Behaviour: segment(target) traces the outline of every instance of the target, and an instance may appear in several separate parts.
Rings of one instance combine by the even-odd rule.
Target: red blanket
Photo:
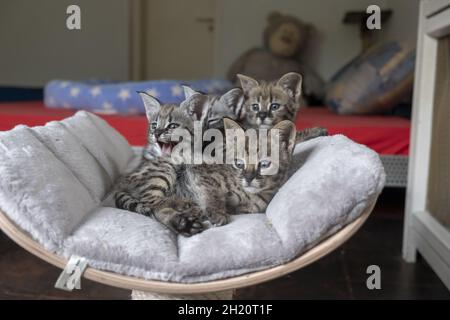
[[[300,110],[296,123],[298,128],[321,126],[327,128],[331,134],[343,134],[357,142],[366,145],[381,154],[388,155],[408,155],[410,122],[402,118],[390,116],[346,116],[336,115],[326,108],[305,108]],[[75,113],[75,110],[49,109],[44,107],[43,102],[33,102],[0,103],[0,131],[9,130],[20,123],[30,126],[42,125],[53,120],[60,120]],[[144,145],[146,141],[147,125],[145,116],[99,115],[126,137],[131,145]]]

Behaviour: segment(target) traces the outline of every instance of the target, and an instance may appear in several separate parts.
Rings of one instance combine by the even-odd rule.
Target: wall
[[[49,80],[55,78],[81,79],[94,78],[125,80],[129,78],[130,68],[129,47],[129,15],[128,0],[41,0],[37,1],[21,0],[0,2],[0,85],[42,86]],[[238,0],[209,0],[216,1],[216,29],[214,51],[214,75],[224,76],[229,66],[238,56],[249,48],[261,45],[262,31],[266,23],[265,16],[275,8],[284,13],[289,13],[317,26],[321,35],[322,49],[316,57],[316,69],[326,79],[353,57],[360,52],[359,29],[353,25],[345,25],[341,22],[345,12],[349,10],[363,10],[370,4],[376,3],[384,8],[391,8],[395,12],[391,19],[378,34],[378,38],[385,40],[405,40],[414,45],[417,31],[418,0]],[[69,4],[80,4],[82,11],[82,31],[70,31],[65,28],[66,9]],[[190,46],[186,49],[194,52],[196,48]]]
[[[128,2],[121,0],[98,0],[94,1],[86,0],[41,0],[37,1],[21,0],[2,1],[0,5],[0,85],[35,86],[42,86],[49,80],[55,78],[80,79],[96,78],[124,80],[128,78],[129,68],[128,21]],[[78,4],[81,8],[82,30],[69,31],[66,27],[66,7],[71,4]]]
[[[318,0],[314,1],[306,0],[217,0],[217,25],[215,63],[215,76],[224,76],[229,66],[241,53],[254,46],[262,46],[262,33],[266,23],[265,16],[275,8],[282,13],[288,13],[316,26],[321,36],[321,49],[316,58],[316,69],[324,79],[328,79],[342,66],[360,52],[361,46],[359,35],[359,28],[355,25],[343,25],[342,20],[346,11],[353,10],[365,10],[369,4],[376,4],[382,8],[391,8],[395,11],[390,22],[382,26],[382,30],[377,31],[376,38],[381,40],[404,39],[413,42],[416,36],[417,22],[417,0]]]
[[[401,40],[406,42],[412,46],[416,46],[418,26],[419,4],[419,0],[388,0],[388,6],[392,9],[394,13],[390,22],[386,26],[386,40]]]

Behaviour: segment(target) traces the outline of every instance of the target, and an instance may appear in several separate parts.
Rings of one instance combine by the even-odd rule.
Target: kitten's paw
[[[178,214],[173,216],[170,222],[173,229],[177,232],[185,236],[189,237],[205,230],[205,227],[200,218],[196,216],[191,215],[187,213]]]
[[[181,199],[177,198],[176,200],[170,201],[156,213],[156,218],[161,222],[177,233],[181,234],[188,237],[206,230],[206,225],[202,221],[202,210],[197,204],[187,199]]]

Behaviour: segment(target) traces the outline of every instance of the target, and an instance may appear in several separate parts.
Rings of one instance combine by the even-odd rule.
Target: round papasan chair
[[[83,257],[89,263],[83,277],[105,284],[133,290],[133,298],[231,298],[232,290],[270,280],[306,266],[334,250],[355,233],[368,217],[384,185],[385,177],[383,168],[377,153],[340,135],[317,138],[300,144],[295,148],[292,174],[270,203],[265,213],[234,215],[229,225],[210,229],[191,237],[177,236],[153,219],[131,212],[115,208],[111,201],[113,184],[121,174],[136,165],[139,155],[118,132],[97,116],[81,111],[72,117],[40,127],[18,126],[10,131],[0,133],[0,228],[12,239],[25,249],[57,267],[64,268],[71,256]]]

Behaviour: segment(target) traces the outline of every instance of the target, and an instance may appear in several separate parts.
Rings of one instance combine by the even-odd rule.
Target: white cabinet
[[[403,252],[404,259],[409,262],[415,262],[417,251],[422,255],[450,290],[450,232],[449,223],[450,207],[445,205],[450,202],[450,131],[450,61],[450,0],[422,0],[420,10],[415,83],[414,88],[414,96],[407,193],[406,200]],[[445,115],[449,115],[448,119],[444,119]]]

